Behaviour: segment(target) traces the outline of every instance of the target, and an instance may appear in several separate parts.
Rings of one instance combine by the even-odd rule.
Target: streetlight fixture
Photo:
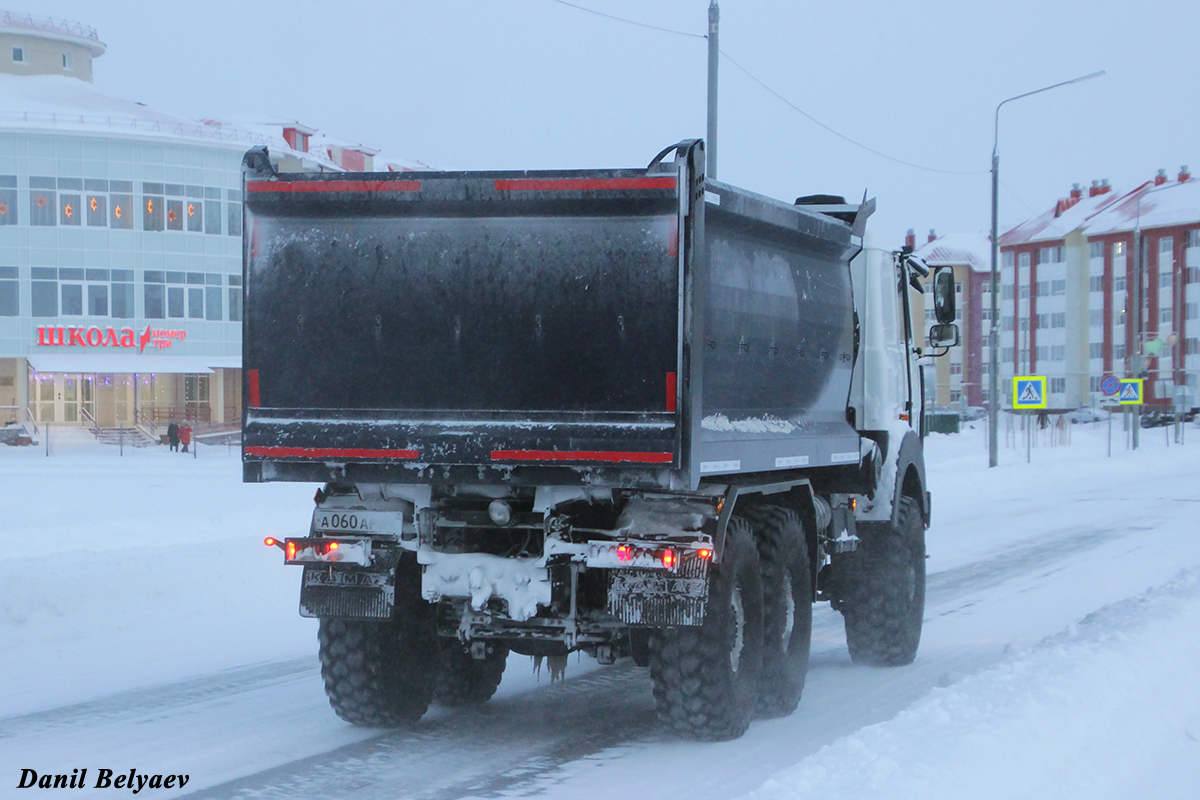
[[[999,312],[998,217],[998,187],[999,183],[998,126],[1000,109],[1007,103],[1053,89],[1103,76],[1106,72],[1102,70],[1005,99],[996,106],[994,122],[994,143],[992,156],[991,179],[991,322],[989,341],[990,355],[989,368],[989,467],[996,467],[998,463],[998,445],[997,441],[999,410],[999,343],[1000,325]]]

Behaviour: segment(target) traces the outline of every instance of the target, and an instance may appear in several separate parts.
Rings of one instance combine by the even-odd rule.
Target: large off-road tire
[[[840,598],[839,606],[844,616],[847,641],[852,661],[877,666],[897,666],[909,664],[914,660],[919,644],[923,620],[926,579],[924,525],[919,505],[912,497],[903,496],[900,501],[897,526],[876,526],[860,532],[860,547],[856,552],[843,555],[838,580]]]
[[[709,593],[704,622],[702,626],[671,628],[655,631],[650,640],[650,665],[656,709],[660,719],[674,730],[697,739],[716,741],[735,739],[745,732],[755,711],[763,648],[762,584],[758,556],[748,523],[736,516],[730,521],[720,564],[714,565],[710,574]]]
[[[321,673],[330,704],[339,717],[352,724],[370,727],[393,727],[416,721],[425,713],[433,698],[438,652],[434,607],[420,598],[420,568],[411,554],[406,554],[397,569],[394,615],[390,620],[353,620],[338,618],[321,618],[319,630]]]
[[[800,519],[796,512],[777,506],[756,506],[742,512],[752,525],[763,577],[764,637],[763,667],[757,706],[757,713],[765,718],[787,716],[793,712],[801,699],[809,663],[812,632],[812,592],[809,553]]]
[[[493,696],[500,684],[504,672],[509,651],[507,646],[499,643],[488,643],[485,659],[474,659],[468,649],[456,639],[444,638],[440,640],[440,663],[435,688],[435,699],[441,706],[458,707],[481,705]]]

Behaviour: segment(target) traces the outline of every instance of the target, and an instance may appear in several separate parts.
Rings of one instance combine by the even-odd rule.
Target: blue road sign
[[[1047,407],[1047,395],[1046,388],[1047,378],[1043,376],[1018,376],[1013,378],[1013,409],[1034,409]]]
[[[1113,375],[1106,375],[1100,383],[1100,388],[1104,395],[1109,396],[1116,395],[1120,391],[1121,385],[1121,381]]]
[[[1143,379],[1122,379],[1120,382],[1121,386],[1118,398],[1120,404],[1124,405],[1129,404],[1142,404],[1143,400]]]

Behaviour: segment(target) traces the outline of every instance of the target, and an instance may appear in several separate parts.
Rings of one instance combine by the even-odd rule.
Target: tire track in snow
[[[442,800],[472,796],[508,795],[523,786],[541,794],[561,766],[615,747],[627,748],[676,739],[660,728],[654,714],[648,674],[626,661],[597,673],[483,707],[420,723],[417,730],[394,732],[202,790],[187,796],[199,799],[219,798],[396,797]],[[1145,525],[1107,528],[1072,527],[1053,531],[984,559],[929,575],[926,608],[935,611],[929,618],[955,613],[965,606],[944,607],[948,604],[1123,537],[1154,528]],[[840,638],[841,616],[827,609],[814,620],[814,636],[826,640]],[[813,668],[820,669],[824,659],[814,652]]]

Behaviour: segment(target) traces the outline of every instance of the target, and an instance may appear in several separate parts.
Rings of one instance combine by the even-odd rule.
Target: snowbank
[[[989,670],[933,692],[890,721],[858,730],[772,778],[746,800],[910,798],[922,800],[977,798],[1194,798],[1200,796],[1200,681],[1195,680],[1200,659],[1200,572],[1186,571],[1164,587],[1096,612],[1058,636]]]

